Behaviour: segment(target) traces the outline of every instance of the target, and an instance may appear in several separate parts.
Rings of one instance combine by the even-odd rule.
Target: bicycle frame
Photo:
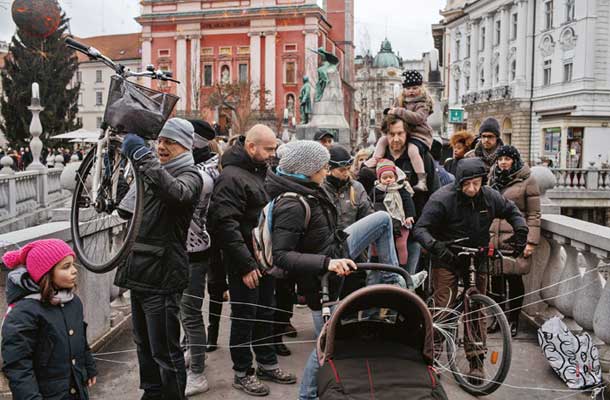
[[[95,172],[93,176],[92,188],[92,192],[97,196],[99,195],[99,190],[101,183],[101,178],[103,171],[103,150],[107,145],[109,141],[109,130],[110,129],[106,128],[102,137],[98,140],[98,144],[96,148]]]

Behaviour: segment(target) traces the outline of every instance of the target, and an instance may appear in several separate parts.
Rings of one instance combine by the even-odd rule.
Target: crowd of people
[[[11,146],[4,147],[0,147],[0,158],[6,156],[10,156],[13,160],[11,167],[14,171],[24,171],[33,162],[34,158],[29,146],[16,148]],[[39,160],[43,165],[47,165],[49,155],[55,157],[60,154],[63,158],[62,164],[64,165],[68,164],[71,160],[72,156],[76,155],[81,162],[89,149],[86,147],[81,147],[74,149],[59,146],[55,148],[49,147],[43,147]],[[53,166],[55,163],[55,158],[53,161]]]
[[[134,338],[137,348],[142,399],[182,399],[208,390],[205,353],[217,350],[220,318],[224,302],[231,305],[230,354],[233,365],[233,387],[255,397],[268,395],[272,389],[266,382],[287,385],[299,383],[298,399],[317,399],[316,374],[319,366],[314,348],[300,378],[280,367],[280,357],[292,354],[281,338],[298,334],[290,322],[295,303],[308,305],[316,337],[323,327],[320,276],[330,272],[330,296],[335,301],[366,285],[384,283],[406,286],[401,276],[390,273],[358,271],[357,262],[372,260],[406,269],[417,287],[427,276],[423,253],[431,255],[435,305],[450,306],[457,292],[457,278],[466,261],[454,254],[447,242],[466,237],[465,246],[485,246],[493,241],[498,248],[512,248],[522,255],[507,270],[506,278],[494,278],[494,286],[508,281],[511,329],[516,336],[523,291],[522,275],[528,273],[540,233],[540,204],[537,183],[516,148],[501,143],[498,121],[488,118],[477,133],[457,132],[452,137],[453,158],[444,161],[426,119],[433,108],[417,71],[405,73],[403,94],[393,108],[388,109],[382,126],[383,136],[374,150],[364,149],[354,153],[336,143],[333,131],[321,129],[313,139],[281,143],[271,128],[258,124],[226,146],[218,146],[215,129],[205,121],[174,118],[165,123],[153,149],[135,133],[125,136],[122,150],[144,176],[143,220],[130,256],[117,270],[115,285],[130,290]],[[2,329],[3,367],[16,398],[88,399],[87,387],[95,384],[96,369],[87,344],[81,304],[74,292],[76,272],[74,252],[60,240],[38,241],[2,257],[11,270],[7,280],[10,309]],[[262,268],[252,236],[264,208],[272,211],[271,239],[274,271]],[[482,354],[470,356],[472,375],[483,376]],[[128,219],[133,207],[129,191],[118,206],[122,216]],[[206,291],[209,298],[208,321],[204,321],[202,309]],[[480,291],[487,289],[487,276],[481,272]]]

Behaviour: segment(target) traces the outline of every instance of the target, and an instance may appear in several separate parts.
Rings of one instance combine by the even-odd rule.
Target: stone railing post
[[[541,203],[541,212],[544,214],[560,214],[561,210],[546,194],[547,191],[554,188],[557,182],[555,175],[548,167],[540,166],[535,166],[531,168],[531,172],[539,186],[541,197],[540,199]]]
[[[1,166],[2,164],[2,168],[0,171],[0,175],[12,175],[14,174],[14,170],[12,168],[13,163],[13,159],[9,156],[7,155],[1,158],[0,161]]]
[[[63,170],[64,166],[63,162],[64,162],[64,156],[59,154],[55,156],[55,168]]]
[[[35,81],[32,85],[32,95],[31,104],[28,108],[32,113],[32,118],[29,129],[32,137],[30,143],[30,147],[33,158],[32,163],[27,168],[27,170],[42,170],[46,168],[40,161],[40,157],[43,146],[43,144],[39,137],[43,131],[39,115],[44,109],[41,105],[39,95],[39,85]]]
[[[40,169],[36,178],[37,184],[36,183],[37,191],[37,200],[40,207],[47,207],[49,203],[49,194],[48,175],[48,171],[45,167],[44,169]]]
[[[595,164],[594,162],[590,162],[590,164],[588,168],[586,180],[585,184],[585,188],[588,190],[597,190],[599,187],[599,169],[594,166]]]

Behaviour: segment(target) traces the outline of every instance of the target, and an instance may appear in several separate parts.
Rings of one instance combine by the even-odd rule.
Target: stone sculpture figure
[[[310,120],[311,110],[312,112],[311,103],[311,86],[309,82],[309,78],[307,76],[303,76],[303,85],[300,92],[299,99],[300,104],[301,124],[308,124]]]
[[[329,80],[329,72],[332,70],[336,70],[339,60],[335,55],[327,51],[323,48],[319,48],[316,53],[320,55],[322,59],[322,65],[317,69],[318,73],[318,80],[316,86],[316,92],[315,101],[318,102],[322,99],[323,94]]]

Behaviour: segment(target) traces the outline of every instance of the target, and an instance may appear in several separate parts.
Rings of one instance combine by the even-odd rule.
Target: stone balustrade
[[[556,185],[554,189],[559,191],[572,190],[581,190],[610,191],[610,169],[586,168],[557,168],[555,169],[551,169],[556,179]]]
[[[534,256],[532,270],[524,279],[527,293],[524,303],[524,313],[539,325],[553,316],[562,316],[569,328],[575,332],[586,330],[591,333],[600,350],[604,371],[608,372],[610,365],[610,286],[607,282],[610,269],[610,228],[590,223],[561,215],[543,214],[541,224],[543,236]]]
[[[70,193],[62,188],[60,176],[64,170],[63,166],[30,171],[14,172],[10,167],[12,161],[8,162],[5,156],[2,160],[3,168],[0,172],[0,234],[47,222],[50,218],[52,208],[60,206],[70,197]]]

